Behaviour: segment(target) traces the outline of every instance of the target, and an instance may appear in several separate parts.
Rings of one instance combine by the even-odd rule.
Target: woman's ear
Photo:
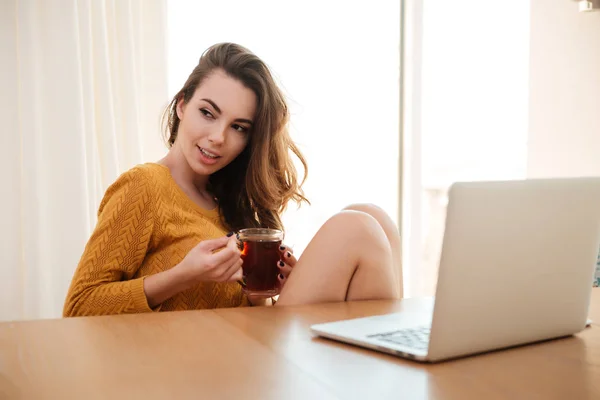
[[[177,100],[176,109],[177,116],[180,120],[183,119],[183,115],[186,104],[184,102],[184,96],[182,96]]]

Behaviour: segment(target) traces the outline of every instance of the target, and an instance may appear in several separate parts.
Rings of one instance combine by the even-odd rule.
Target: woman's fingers
[[[233,263],[226,268],[218,280],[223,282],[228,281],[237,281],[242,279],[242,259],[238,257],[237,259],[233,260]]]
[[[227,281],[234,282],[242,281],[243,277],[243,272],[241,268],[239,268],[229,279],[229,280]]]
[[[280,253],[281,259],[282,260],[291,267],[293,268],[297,262],[296,258],[293,254],[293,250],[287,246],[283,245],[281,245],[279,249]]]
[[[224,236],[214,239],[204,240],[197,245],[204,250],[209,251],[213,251],[213,252],[222,248],[226,246],[230,240],[231,236]]]
[[[239,259],[241,253],[237,246],[237,240],[233,237],[229,237],[225,243],[225,245],[210,255],[209,267],[216,268],[224,264],[229,267],[234,259]]]
[[[284,278],[288,276],[291,272],[292,271],[292,267],[288,264],[282,261],[278,261],[277,265],[280,272],[280,274],[282,274]]]
[[[288,252],[290,252],[290,254],[293,254],[293,249],[290,247],[284,244],[282,244],[279,248],[281,254],[284,255]]]
[[[278,279],[279,283],[281,289],[285,283],[285,280],[288,278],[281,273],[278,275]]]

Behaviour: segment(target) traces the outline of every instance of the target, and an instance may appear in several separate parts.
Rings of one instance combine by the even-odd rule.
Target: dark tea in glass
[[[243,284],[244,291],[248,294],[267,296],[273,296],[277,294],[279,268],[277,266],[280,256],[279,248],[281,245],[283,237],[283,232],[275,229],[253,228],[240,230],[238,233],[242,255]]]

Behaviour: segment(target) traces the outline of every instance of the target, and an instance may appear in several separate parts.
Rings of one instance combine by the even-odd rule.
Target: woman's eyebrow
[[[217,113],[221,114],[222,112],[221,110],[215,102],[210,99],[206,98],[202,98],[201,100],[206,102],[210,104],[215,110]],[[247,119],[243,118],[239,118],[234,120],[236,121],[234,122],[242,122],[251,125],[253,124],[252,120]]]

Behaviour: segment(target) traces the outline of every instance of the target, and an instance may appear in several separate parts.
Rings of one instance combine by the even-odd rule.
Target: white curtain
[[[86,242],[95,224],[97,208],[104,192],[120,173],[138,163],[158,160],[166,151],[160,135],[160,114],[167,103],[166,14],[165,0],[1,0],[0,6],[0,188],[0,320],[10,320],[60,317],[67,289]]]

